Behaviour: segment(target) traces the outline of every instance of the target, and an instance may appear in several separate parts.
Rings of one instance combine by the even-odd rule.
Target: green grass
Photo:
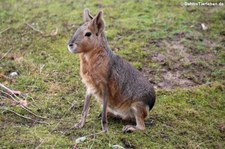
[[[184,1],[173,0],[168,2],[143,0],[131,1],[105,0],[101,2],[92,0],[83,2],[78,0],[52,1],[1,0],[0,6],[0,82],[12,89],[19,90],[33,98],[27,98],[29,105],[33,112],[46,117],[47,124],[40,124],[20,117],[9,111],[3,109],[7,108],[23,115],[38,119],[17,106],[13,105],[8,99],[1,96],[0,135],[0,148],[33,148],[37,147],[44,148],[71,148],[75,145],[79,148],[113,148],[113,144],[129,148],[224,148],[225,143],[225,84],[224,80],[225,72],[224,66],[225,54],[224,42],[225,6],[213,7],[183,6]],[[101,122],[97,117],[101,111],[100,106],[93,99],[86,125],[81,129],[71,129],[79,120],[84,98],[85,88],[79,76],[79,57],[69,53],[66,47],[67,42],[82,22],[82,12],[87,6],[93,15],[102,8],[106,24],[106,33],[111,48],[119,55],[128,61],[145,75],[154,85],[157,89],[157,103],[146,120],[149,124],[145,131],[128,134],[122,134],[122,127],[128,123],[108,117],[109,127],[109,133],[92,135],[101,131]],[[175,80],[170,79],[169,86],[160,86],[159,83],[168,83],[168,78],[162,77],[168,72],[174,75]],[[191,80],[192,84],[185,88],[181,85],[173,83]],[[76,139],[85,135],[87,139],[76,145]],[[10,72],[18,72],[18,77],[10,78]],[[209,28],[204,32],[201,28],[201,22]],[[31,25],[42,32],[42,34],[34,30],[26,24]],[[56,29],[58,34],[53,35]]]

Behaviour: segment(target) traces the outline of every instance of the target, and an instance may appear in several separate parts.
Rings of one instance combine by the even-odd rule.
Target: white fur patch
[[[70,45],[67,46],[68,50],[72,53],[76,53],[77,45],[75,44],[74,43],[73,47],[68,46]]]
[[[132,112],[131,113],[130,109],[125,110],[127,111],[122,111],[119,109],[113,109],[108,107],[108,111],[113,114],[113,115],[118,116],[125,120],[132,119],[134,118],[134,116]]]

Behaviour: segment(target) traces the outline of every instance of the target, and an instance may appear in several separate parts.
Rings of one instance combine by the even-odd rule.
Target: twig
[[[26,100],[27,98],[30,98],[33,101],[33,103],[29,103],[29,105],[31,105],[32,107],[36,107],[39,108],[39,106],[37,106],[37,104],[35,101],[31,96],[29,96],[28,94],[25,95],[24,94],[22,94],[20,96],[22,99]],[[33,104],[34,103],[34,104]]]
[[[0,87],[1,87],[7,91],[12,95],[14,96],[19,100],[20,100],[14,93],[13,91],[2,84],[0,82]]]
[[[44,124],[49,124],[46,122],[35,120],[29,117],[24,116],[12,110],[4,108],[0,108],[2,110],[10,111],[11,112],[15,114],[20,117],[24,118],[25,119],[32,120],[32,121]]]
[[[46,117],[43,117],[38,115],[34,113],[27,107],[19,103],[21,102],[17,100],[11,95],[10,94],[0,90],[0,92],[1,92],[9,96],[13,99],[14,102],[15,100],[16,104],[17,104],[22,108],[31,114],[37,117],[42,119],[46,119]],[[20,101],[22,99],[20,99],[17,97]],[[1,85],[1,84],[0,83],[0,85]],[[16,97],[16,96],[15,95],[15,97]]]
[[[0,82],[0,87],[4,88],[4,89],[12,94],[12,95],[9,94],[5,92],[1,91],[3,93],[11,97],[15,102],[19,103],[21,102],[17,101],[19,100],[22,100],[16,96],[11,89],[10,89],[6,87],[2,84]],[[34,113],[27,107],[23,105],[19,104],[19,106],[33,115],[37,117],[42,119],[46,119],[46,117],[43,117],[38,115]],[[14,99],[15,96],[18,100],[15,99],[15,97]]]
[[[1,90],[0,91],[0,92],[11,97],[11,101],[12,99],[15,103],[16,101],[16,104],[19,104],[19,100],[18,102],[13,96],[8,93]]]
[[[36,147],[35,148],[35,149],[39,149],[40,147],[45,141],[41,139],[40,142],[40,144]]]
[[[0,32],[0,34],[1,34],[9,30],[11,27],[9,27],[5,29]]]
[[[12,48],[10,49],[4,54],[0,60],[2,60],[6,55],[7,57],[7,53],[8,55],[12,50]]]
[[[36,101],[32,98],[34,97],[32,97],[27,94],[26,93],[26,97],[24,97],[23,93],[22,96],[25,100],[27,96],[29,98],[36,104]]]
[[[43,32],[35,28],[35,27],[28,23],[26,23],[26,25],[33,29],[33,30],[42,34],[43,34]]]
[[[21,105],[22,108],[30,113],[35,116],[42,119],[47,119],[47,117],[43,117],[38,115],[34,113],[30,110],[28,109],[29,108],[23,105]]]
[[[41,65],[40,64],[40,68],[39,72],[41,75],[42,71],[42,70],[45,66],[45,64]]]
[[[99,131],[101,132],[89,134],[82,137],[90,137],[94,136],[95,138],[95,136],[106,132],[103,131]]]
[[[0,99],[5,99],[5,96],[2,96],[0,93]]]

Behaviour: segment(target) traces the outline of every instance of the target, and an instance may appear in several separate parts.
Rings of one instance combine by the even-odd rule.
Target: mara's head
[[[84,53],[93,50],[98,47],[101,41],[101,35],[104,30],[104,26],[103,13],[102,11],[99,11],[97,15],[94,18],[90,13],[89,11],[86,7],[83,12],[83,16],[84,24],[79,27],[76,31],[72,37],[69,41],[67,47],[68,45],[68,50],[72,53]]]

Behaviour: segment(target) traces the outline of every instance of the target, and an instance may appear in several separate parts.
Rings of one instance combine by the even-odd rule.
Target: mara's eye
[[[87,32],[85,35],[85,36],[90,37],[91,36],[91,32]]]

